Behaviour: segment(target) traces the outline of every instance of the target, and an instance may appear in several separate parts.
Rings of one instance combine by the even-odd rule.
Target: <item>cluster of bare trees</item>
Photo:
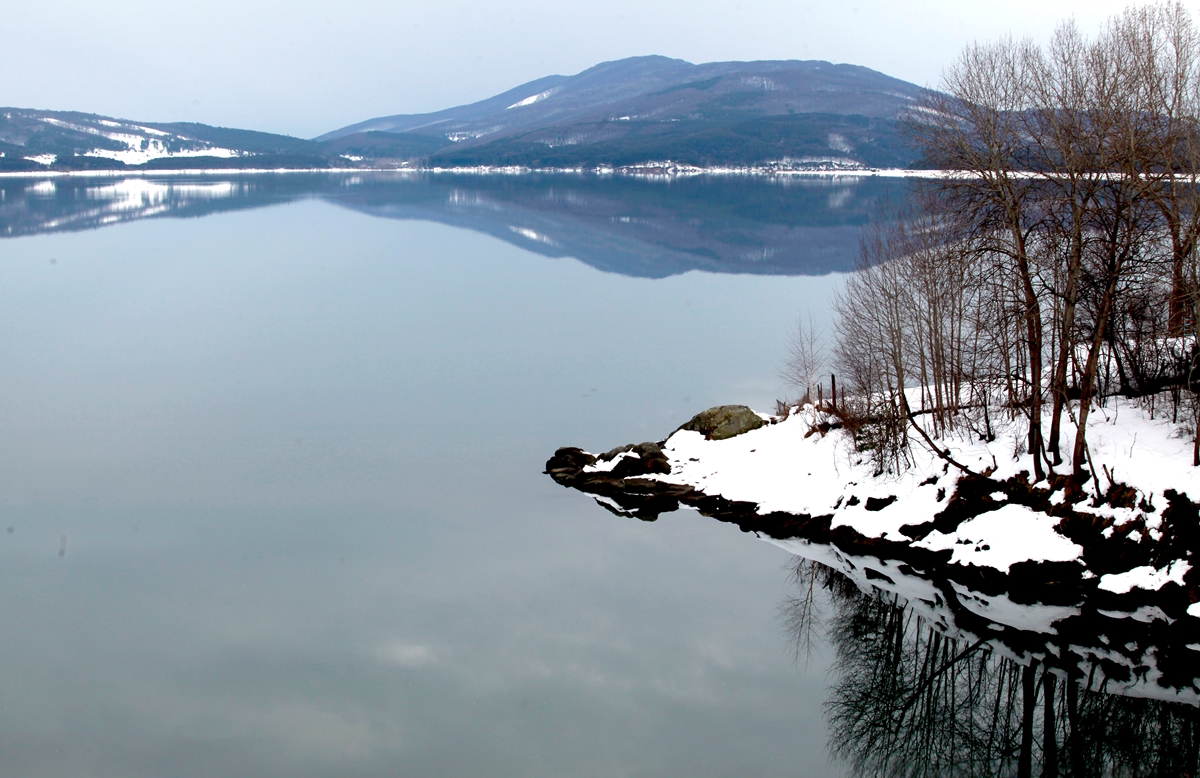
[[[865,421],[858,434],[883,467],[902,466],[910,435],[962,429],[990,437],[997,414],[1024,421],[1036,481],[1068,460],[1077,483],[1088,468],[1087,423],[1090,410],[1107,396],[1165,397],[1178,424],[1181,411],[1198,432],[1192,463],[1200,466],[1200,376],[1195,345],[1200,337],[1200,36],[1182,4],[1135,7],[1114,18],[1091,40],[1067,22],[1045,47],[1010,39],[969,47],[944,77],[941,92],[931,93],[910,114],[906,126],[931,166],[949,173],[919,187],[894,219],[879,222],[864,242],[862,270],[849,279],[837,303],[836,359],[853,404],[846,415]]]

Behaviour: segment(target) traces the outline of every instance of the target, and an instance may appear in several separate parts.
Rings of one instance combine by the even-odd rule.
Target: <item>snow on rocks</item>
[[[1200,574],[1191,579],[1193,547],[1200,539],[1200,474],[1191,465],[1190,444],[1162,414],[1157,418],[1135,403],[1118,399],[1090,414],[1089,433],[1091,460],[1109,482],[1107,489],[1096,476],[1073,498],[1064,498],[1064,480],[1030,484],[1031,460],[1022,447],[1022,425],[996,423],[992,441],[965,436],[934,440],[938,450],[913,442],[907,468],[888,474],[855,446],[854,438],[835,417],[809,405],[776,418],[734,405],[707,410],[660,442],[623,447],[598,457],[578,449],[561,449],[546,470],[562,484],[609,496],[627,512],[649,519],[682,503],[747,527],[766,528],[772,537],[798,536],[838,543],[845,552],[873,548],[878,555],[946,569],[962,583],[995,585],[1014,576],[1031,587],[1036,579],[1077,594],[1098,590],[1107,596],[1162,593],[1169,583],[1175,590],[1200,591]],[[713,434],[700,422],[736,418],[741,421],[729,433]],[[1149,603],[1130,602],[1129,611]]]
[[[697,429],[693,420],[653,447],[657,466],[638,472],[628,447],[599,457],[575,450],[590,458],[580,475],[634,477],[638,482],[621,487],[634,500],[637,493],[685,494],[737,504],[759,516],[786,515],[828,521],[826,532],[845,530],[859,539],[901,544],[914,551],[942,552],[947,564],[1007,573],[1020,564],[1073,563],[1084,571],[1085,543],[1107,542],[1114,548],[1163,543],[1163,515],[1175,502],[1185,507],[1200,503],[1200,473],[1191,467],[1189,446],[1166,417],[1153,418],[1135,403],[1117,400],[1091,414],[1089,433],[1091,459],[1110,482],[1107,491],[1098,476],[1084,486],[1080,498],[1065,502],[1062,485],[1029,484],[1030,455],[1023,453],[1021,424],[997,425],[993,441],[964,436],[933,441],[970,471],[952,467],[939,452],[914,442],[909,466],[898,472],[881,472],[834,417],[809,405],[777,418],[761,414],[762,426],[715,440]],[[1156,592],[1168,580],[1182,585],[1190,565],[1177,554],[1178,563],[1168,567],[1161,561],[1147,573],[1147,558],[1123,569],[1093,569],[1102,590],[1122,594],[1136,587]],[[1106,493],[1116,485],[1133,487],[1137,504],[1107,504]],[[560,470],[568,486],[572,471]],[[725,405],[706,414],[738,407]]]
[[[759,514],[782,512],[810,516],[832,514],[832,528],[847,527],[864,537],[910,542],[916,547],[952,551],[952,564],[987,566],[1006,572],[1015,562],[1079,561],[1083,548],[1066,537],[1048,511],[1064,503],[1063,491],[1042,485],[1047,506],[1014,505],[1006,488],[987,489],[978,498],[988,509],[951,530],[940,527],[918,539],[902,528],[927,524],[943,511],[965,475],[926,447],[913,443],[911,466],[899,473],[878,473],[869,458],[856,451],[852,437],[830,416],[807,406],[774,423],[727,440],[712,441],[685,429],[672,434],[661,447],[671,464],[671,474],[651,476],[655,480],[692,487],[704,493],[757,504]],[[1160,534],[1161,514],[1171,492],[1200,503],[1200,472],[1191,466],[1190,445],[1166,418],[1154,418],[1132,402],[1117,399],[1110,408],[1094,411],[1089,426],[1091,457],[1104,474],[1083,488],[1086,500],[1069,507],[1106,525],[1108,535],[1138,533],[1138,540]],[[998,431],[993,442],[955,438],[934,441],[959,461],[999,485],[1027,479],[1033,465],[1028,454],[1020,454],[1023,432],[1018,424]],[[1103,503],[1105,485],[1095,483],[1112,478],[1137,490],[1138,506],[1114,506]]]
[[[660,442],[628,446],[597,456],[575,448],[560,449],[546,466],[555,481],[597,496],[612,513],[649,520],[683,505],[736,525],[792,552],[843,572],[862,588],[883,591],[920,610],[947,632],[1000,642],[1021,662],[1035,656],[1070,673],[1085,672],[1123,693],[1200,703],[1200,675],[1176,646],[1200,645],[1200,584],[1192,557],[1200,539],[1200,472],[1191,467],[1191,444],[1161,412],[1156,418],[1134,402],[1112,399],[1089,419],[1090,457],[1099,472],[1075,495],[1065,495],[1066,476],[1031,484],[1032,461],[1024,451],[1022,425],[993,422],[995,436],[990,442],[967,436],[932,439],[962,470],[933,448],[913,443],[908,465],[896,473],[876,466],[834,416],[807,406],[777,418],[759,414],[765,424],[720,440],[684,426]]]
[[[638,454],[630,451],[621,452],[612,458],[607,460],[599,460],[594,464],[584,466],[584,472],[611,472],[622,460],[630,458],[638,459]]]
[[[1128,593],[1136,587],[1149,591],[1157,591],[1170,581],[1184,586],[1184,576],[1192,567],[1187,561],[1179,560],[1162,569],[1147,565],[1134,568],[1126,572],[1101,576],[1098,589],[1120,594]]]
[[[698,433],[682,429],[672,435],[661,447],[673,466],[670,475],[653,476],[662,482],[689,485],[707,494],[756,503],[760,514],[779,512],[813,515],[835,513],[834,526],[848,526],[869,537],[900,539],[900,526],[923,521],[938,509],[937,488],[921,488],[919,483],[928,479],[924,473],[910,472],[896,478],[876,478],[867,460],[855,454],[852,440],[845,434],[815,432],[826,419],[810,407],[783,420],[726,440],[710,441]],[[878,506],[884,502],[903,498],[903,503],[883,509]]]
[[[1021,505],[1005,505],[997,510],[988,512],[960,524],[953,532],[945,533],[936,530],[924,538],[913,543],[915,547],[952,551],[951,564],[987,566],[1007,573],[1014,562],[1082,561],[1083,548],[1057,532],[1059,520]]]

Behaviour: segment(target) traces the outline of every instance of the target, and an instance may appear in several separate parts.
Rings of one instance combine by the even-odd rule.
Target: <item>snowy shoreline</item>
[[[1088,516],[1106,541],[1158,544],[1164,541],[1164,512],[1172,503],[1200,505],[1200,472],[1190,464],[1190,445],[1160,410],[1156,417],[1132,401],[1115,399],[1093,413],[1088,423],[1091,457],[1106,479],[1135,488],[1137,496],[1117,505],[1107,504],[1111,493],[1096,479],[1083,484],[1077,501],[1068,505],[1062,485],[1028,484],[1032,457],[1023,451],[1021,424],[997,425],[993,441],[974,440],[966,435],[934,441],[979,475],[975,479],[951,466],[938,453],[914,442],[913,465],[898,474],[878,474],[868,456],[856,450],[851,434],[836,426],[834,417],[808,405],[791,411],[786,419],[758,413],[764,426],[716,441],[696,431],[682,428],[658,445],[671,471],[640,474],[645,480],[735,502],[755,504],[758,515],[828,516],[832,530],[844,527],[864,538],[905,543],[916,549],[951,552],[947,564],[1006,572],[1021,562],[1083,562],[1083,549],[1060,532],[1059,522],[1068,515]],[[955,506],[961,486],[969,481],[975,488],[992,481],[996,490],[979,496],[977,510],[959,524],[942,517]],[[1101,576],[1101,588],[1159,587],[1161,571],[1140,578],[1126,570]],[[619,472],[619,461],[638,456],[632,451],[603,454],[581,469],[581,475]]]
[[[616,167],[538,168],[519,166],[419,167],[266,168],[122,169],[1,171],[0,178],[32,178],[89,177],[102,178],[195,175],[213,176],[260,175],[300,173],[320,173],[346,175],[369,173],[382,173],[406,176],[419,174],[478,175],[535,175],[615,176],[656,179],[702,176],[732,176],[766,178],[851,178],[872,177],[895,178],[941,178],[949,175],[946,171],[860,168],[802,169],[777,168],[769,166],[727,166],[697,167],[667,162]]]
[[[1088,422],[1092,461],[1116,480],[1106,487],[1091,480],[1069,501],[1063,482],[1030,484],[1031,459],[1020,446],[1021,424],[1002,426],[990,443],[965,437],[935,441],[973,472],[961,472],[930,449],[914,444],[913,465],[897,475],[880,474],[831,417],[807,405],[780,418],[758,413],[759,427],[720,440],[684,427],[660,442],[623,447],[598,456],[576,448],[559,449],[545,469],[560,484],[586,492],[612,513],[649,520],[682,506],[753,533],[793,553],[836,569],[865,590],[875,589],[896,596],[951,633],[1001,642],[1012,657],[1024,662],[1036,659],[1065,672],[1115,684],[1127,694],[1200,703],[1194,668],[1200,656],[1200,574],[1192,551],[1200,545],[1200,472],[1191,467],[1190,446],[1170,420],[1129,400],[1113,399]]]

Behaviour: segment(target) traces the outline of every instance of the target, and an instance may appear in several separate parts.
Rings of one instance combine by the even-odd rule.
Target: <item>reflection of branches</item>
[[[785,620],[796,641],[797,652],[816,641],[820,620],[816,602],[820,589],[828,593],[831,610],[827,633],[836,653],[835,682],[825,706],[832,754],[848,764],[852,774],[912,778],[940,776],[1197,776],[1200,765],[1200,712],[1188,705],[1120,696],[1092,690],[1091,680],[1034,662],[1024,665],[1003,657],[982,641],[967,646],[945,634],[892,595],[875,590],[865,594],[848,578],[814,562],[800,560],[791,566],[791,581],[800,593],[785,604]]]
[[[947,661],[937,670],[924,680],[903,705],[902,712],[910,707],[920,699],[922,694],[932,682],[940,678],[942,674],[956,666],[970,655],[976,652],[986,644],[986,640],[980,639]],[[947,640],[947,644],[953,641]]]
[[[830,634],[838,653],[836,671],[840,677],[826,706],[831,732],[830,748],[836,756],[848,760],[855,773],[913,777],[949,775],[980,776],[1004,775],[1014,772],[1019,749],[1019,667],[998,661],[990,651],[962,651],[956,641],[937,632],[926,621],[887,596],[863,596],[835,616]]]
[[[1098,775],[1107,769],[1110,774],[1120,776],[1196,776],[1200,765],[1200,717],[1195,708],[1173,703],[1083,691],[1073,703],[1076,710],[1067,712],[1074,720],[1068,725],[1069,739],[1066,747],[1069,775],[1083,775],[1089,770]]]
[[[795,556],[788,565],[790,585],[798,592],[798,596],[787,597],[780,607],[780,613],[786,633],[793,638],[791,645],[793,657],[793,661],[799,661],[802,654],[807,664],[816,644],[821,615],[816,599],[818,580],[822,571],[829,572],[829,568],[824,567],[813,561]]]

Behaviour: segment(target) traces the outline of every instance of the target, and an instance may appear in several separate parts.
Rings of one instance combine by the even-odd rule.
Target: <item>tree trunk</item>
[[[1094,393],[1099,364],[1099,353],[1104,339],[1106,323],[1112,306],[1120,273],[1119,260],[1116,268],[1110,268],[1110,275],[1101,302],[1084,372],[1080,384],[1078,423],[1073,453],[1073,475],[1077,479],[1082,478],[1083,462],[1086,456],[1086,428]]]
[[[1030,420],[1029,435],[1029,450],[1033,459],[1035,483],[1044,480],[1045,474],[1042,463],[1044,448],[1042,429],[1042,324],[1040,306],[1034,287],[1024,239],[1020,232],[1017,219],[1012,219],[1012,230],[1015,243],[1016,262],[1020,279],[1025,308],[1024,314],[1029,358],[1030,382],[1029,405]]]
[[[1168,320],[1168,334],[1174,338],[1183,335],[1187,325],[1188,299],[1189,295],[1185,278],[1185,257],[1191,251],[1190,246],[1180,246],[1176,240],[1172,260],[1171,287]]]
[[[1047,667],[1043,672],[1043,765],[1042,774],[1043,778],[1055,778],[1058,774],[1058,752],[1055,703],[1056,697],[1056,685],[1057,677]]]
[[[1194,438],[1193,455],[1193,467],[1200,467],[1200,411],[1197,414],[1197,420]]]
[[[1022,705],[1021,740],[1018,763],[1018,778],[1032,778],[1032,756],[1034,716],[1037,696],[1036,679],[1037,662],[1035,659],[1031,665],[1022,669]]]
[[[1062,460],[1060,447],[1061,421],[1066,401],[1068,367],[1071,359],[1072,337],[1078,292],[1078,284],[1082,263],[1082,233],[1072,234],[1071,256],[1068,263],[1063,306],[1063,315],[1060,323],[1059,346],[1051,388],[1053,399],[1051,427],[1048,445],[1048,453],[1052,458],[1053,465],[1062,465]],[[1075,224],[1081,224],[1081,217],[1076,213]]]
[[[1066,692],[1067,712],[1067,738],[1072,778],[1080,778],[1084,775],[1083,766],[1082,734],[1079,730],[1080,725],[1078,705],[1079,679],[1073,676],[1068,679]]]

